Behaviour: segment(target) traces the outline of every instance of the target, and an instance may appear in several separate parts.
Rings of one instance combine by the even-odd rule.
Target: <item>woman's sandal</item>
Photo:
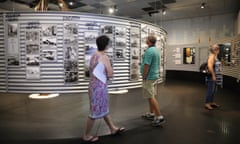
[[[214,109],[210,106],[206,106],[205,104],[205,109],[209,110],[213,110]]]
[[[83,143],[86,144],[91,144],[95,143],[99,141],[99,138],[96,136],[92,136],[92,137],[87,140],[86,140],[82,138]]]
[[[114,133],[111,133],[111,136],[116,136],[122,134],[124,131],[125,133],[125,128],[124,127],[120,127],[122,128],[118,128]]]
[[[210,105],[214,108],[220,108],[220,105],[219,105],[215,103]]]

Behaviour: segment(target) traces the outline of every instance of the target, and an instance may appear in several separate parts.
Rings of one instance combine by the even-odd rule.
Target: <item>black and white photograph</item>
[[[56,37],[42,37],[42,45],[44,49],[46,47],[51,48],[56,48],[56,41],[57,41]]]
[[[78,60],[78,48],[73,46],[67,46],[65,47],[64,45],[64,56],[65,60]]]
[[[66,38],[64,40],[64,45],[71,45],[78,46],[78,37],[77,36],[74,36]]]
[[[26,31],[26,41],[31,42],[37,42],[38,43],[39,42],[39,38],[40,36],[39,31]]]
[[[32,80],[36,80],[40,79],[40,67],[36,66],[38,67],[30,66],[32,67],[27,66],[26,69],[26,79]]]
[[[89,72],[89,68],[90,60],[93,54],[97,51],[97,47],[96,44],[89,44],[85,46],[85,77],[90,77]]]
[[[7,52],[7,56],[8,66],[19,66],[20,64],[20,59],[19,48],[18,31],[18,24],[16,23],[9,23],[8,26],[8,31],[7,46],[6,50]]]
[[[79,81],[78,80],[78,72],[65,72],[65,82],[67,83],[71,83]]]
[[[114,58],[116,60],[121,60],[125,58],[125,54],[123,49],[115,49],[115,53]]]
[[[85,26],[93,28],[91,27],[99,27],[101,25],[99,23],[95,22],[89,22],[85,24]]]
[[[132,64],[131,62],[131,70],[134,69],[139,69],[139,64],[137,62],[133,62]]]
[[[45,37],[56,37],[57,33],[57,24],[42,24],[42,36]]]
[[[99,32],[97,31],[88,31],[84,33],[85,37],[85,43],[95,43],[96,42],[96,38],[99,36]]]
[[[131,69],[130,76],[130,80],[139,80],[139,73],[137,69],[133,69],[132,71]]]
[[[134,47],[138,47],[139,49],[140,45],[139,42],[140,44],[139,39],[134,39],[136,38],[132,39],[131,40],[131,47],[133,48]]]
[[[140,29],[135,27],[132,27],[130,31],[131,35],[131,38],[140,38]]]
[[[18,37],[18,24],[16,23],[8,23],[8,37],[13,37],[14,38]]]
[[[132,48],[131,51],[131,58],[135,60],[139,60],[140,58],[140,49],[138,48]]]
[[[40,64],[40,60],[39,55],[27,55],[26,58],[26,65],[29,66],[39,66]]]
[[[64,63],[64,67],[65,71],[78,71],[78,61],[74,60],[65,60]]]
[[[113,34],[113,26],[103,25],[101,27],[101,33],[104,34]]]
[[[187,47],[183,48],[183,64],[195,64],[195,48],[191,47]]]
[[[125,37],[126,35],[126,28],[124,27],[115,27],[115,36],[118,37]]]
[[[115,41],[116,47],[120,47],[125,48],[126,46],[126,38],[116,38]]]
[[[8,56],[8,66],[19,66],[20,65],[19,56],[17,55],[15,56]]]
[[[78,24],[76,23],[65,23],[64,26],[64,35],[77,35],[78,33]]]
[[[141,25],[141,34],[148,34],[149,29],[147,25]]]
[[[14,55],[19,54],[19,46],[18,39],[16,38],[8,38],[8,44],[7,42],[8,47],[7,45],[7,51],[8,55]]]
[[[41,53],[42,59],[42,61],[47,62],[56,62],[57,60],[57,50],[42,50],[42,55]]]
[[[38,55],[40,53],[40,49],[38,44],[26,44],[26,54],[29,55]]]

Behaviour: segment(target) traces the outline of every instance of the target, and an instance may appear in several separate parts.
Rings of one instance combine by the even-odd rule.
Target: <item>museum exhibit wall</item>
[[[187,79],[196,81],[202,79],[202,75],[199,74],[199,69],[200,65],[207,60],[209,52],[209,48],[211,44],[218,43],[222,45],[221,51],[223,66],[223,73],[226,77],[230,77],[233,82],[237,84],[237,82],[240,78],[240,37],[237,31],[237,23],[239,23],[238,17],[238,13],[226,13],[228,14],[215,15],[200,17],[181,19],[169,21],[162,22],[164,29],[169,32],[167,37],[168,41],[166,49],[166,66],[167,80],[169,76],[170,77]],[[228,58],[223,56],[223,53],[229,56]]]
[[[164,56],[166,41],[166,31],[162,29],[158,26],[150,23],[125,18],[83,13],[61,12],[2,12],[0,15],[0,92],[7,92],[32,93],[62,93],[87,92],[89,81],[89,61],[92,55],[97,49],[95,41],[98,36],[103,34],[109,36],[111,40],[107,54],[109,57],[114,70],[114,76],[109,82],[109,90],[115,90],[128,89],[141,87],[142,81],[140,71],[140,63],[142,55],[147,46],[145,42],[147,36],[154,33],[157,37],[157,46],[161,54],[160,78],[159,82],[163,82],[165,71],[164,67],[165,61]]]

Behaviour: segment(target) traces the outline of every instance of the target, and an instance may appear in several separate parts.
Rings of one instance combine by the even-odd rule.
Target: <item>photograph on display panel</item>
[[[65,37],[64,41],[64,45],[72,45],[77,47],[78,45],[78,37],[77,36],[73,36],[71,37]]]
[[[42,36],[45,37],[56,37],[57,35],[57,24],[42,24]]]
[[[130,34],[131,32],[131,38],[140,38],[140,28],[136,27],[131,27]]]
[[[113,32],[114,26],[108,25],[100,25],[101,30],[100,31],[100,35],[105,35],[109,37],[110,39],[108,46],[107,53],[107,55],[109,59],[112,66],[113,66],[113,62],[114,54],[113,50],[114,44]]]
[[[7,44],[7,62],[8,66],[19,66],[20,64],[20,58],[19,49],[18,32],[18,24],[16,23],[8,23]]]
[[[78,33],[78,24],[76,23],[65,23],[64,26],[64,35],[77,35]]]
[[[69,45],[65,45],[64,48],[64,60],[78,60],[78,47],[71,46]]]
[[[131,48],[131,59],[136,60],[140,60],[140,49],[138,48]]]
[[[32,31],[28,30],[30,31],[26,31],[26,41],[33,42],[34,43],[38,43],[40,39],[40,35],[39,31]]]
[[[184,48],[183,49],[183,64],[195,64],[195,53],[196,49],[193,47],[186,47]]]
[[[139,70],[135,69],[134,69],[132,70],[131,71],[130,76],[130,80],[133,80],[131,81],[135,80],[139,80],[140,73],[139,75]]]
[[[67,71],[66,73],[65,71],[65,80],[64,78],[65,83],[71,83],[78,82],[78,72],[71,72]]]
[[[104,34],[113,34],[113,26],[107,25],[102,25],[101,28],[101,33]]]
[[[26,55],[26,65],[29,66],[39,66],[40,64],[40,60],[39,55]]]
[[[41,57],[42,57],[42,61],[45,62],[56,62],[57,60],[57,50],[50,50],[52,49],[49,50],[45,49],[47,50],[42,50]]]
[[[85,77],[88,78],[90,77],[89,70],[90,60],[93,54],[97,51],[97,47],[96,44],[86,44],[85,49]]]
[[[38,55],[40,52],[40,48],[39,44],[27,44],[26,42],[26,54],[29,55]]]
[[[78,70],[78,61],[76,60],[65,60],[64,63],[64,70],[66,71],[77,72]]]
[[[16,23],[8,23],[8,38],[12,37],[13,39],[14,37],[17,38],[18,36],[18,24]]]
[[[57,38],[55,37],[42,37],[42,47],[45,48],[55,48],[56,50],[57,46],[56,48],[57,43],[56,45],[57,41]]]
[[[86,32],[85,33],[85,37],[84,35],[85,41],[85,43],[96,43],[96,39],[99,35],[99,32],[97,31],[88,31]]]
[[[125,59],[125,50],[123,49],[115,49],[115,53],[114,58],[116,60],[121,60]]]
[[[115,27],[115,36],[118,37],[126,37],[126,32],[127,32],[125,27]]]
[[[38,66],[34,67],[36,66],[27,66],[26,69],[26,79],[33,80],[39,80],[40,78],[40,67]]]

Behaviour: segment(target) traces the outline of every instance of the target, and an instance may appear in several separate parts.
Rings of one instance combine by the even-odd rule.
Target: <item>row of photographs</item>
[[[49,25],[42,25],[41,42],[39,42],[40,36],[39,31],[26,31],[26,63],[28,71],[30,71],[32,66],[33,71],[36,73],[41,70],[38,70],[37,66],[40,66],[40,61],[47,62],[51,62],[57,61],[57,25],[47,24]],[[77,78],[72,78],[78,71],[78,60],[77,62],[78,54],[77,50],[78,48],[78,42],[77,37],[78,31],[78,25],[74,24],[64,24],[64,67],[65,73],[67,78],[66,78],[65,82],[72,82]],[[111,58],[111,62],[113,57],[116,59],[125,59],[125,52],[123,47],[126,47],[126,28],[117,27],[113,30],[114,26],[105,26],[100,29],[101,34],[111,35],[109,36],[112,37],[115,30],[115,40],[114,38],[116,48],[113,55],[113,50],[109,50],[111,51],[109,55]],[[131,66],[132,72],[137,74],[132,75],[138,75],[135,71],[139,71],[139,66],[137,67],[135,66],[140,64],[140,51],[139,49],[140,43],[138,40],[140,36],[139,29],[135,29],[130,32],[132,39],[130,45],[132,49],[131,52],[131,57],[132,61]],[[96,50],[96,46],[91,42],[94,42],[99,33],[89,31],[85,33],[86,51],[86,58],[85,60],[87,64],[90,58],[89,55],[91,54],[92,48]],[[13,25],[9,25],[14,27],[10,30],[9,34],[9,38],[18,37],[16,34],[16,30],[17,28]],[[20,63],[13,60],[14,59],[9,53],[9,62],[10,60],[14,61],[9,63],[9,65],[17,65]],[[18,46],[14,46],[15,52]],[[17,51],[16,53],[11,55],[17,55]],[[133,79],[139,79],[137,78],[130,78]],[[41,45],[41,51],[40,48],[40,43]]]

